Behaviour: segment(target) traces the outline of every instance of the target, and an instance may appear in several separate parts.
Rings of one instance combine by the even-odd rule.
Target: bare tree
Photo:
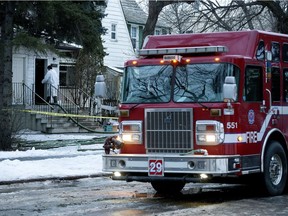
[[[255,2],[262,6],[268,8],[270,12],[271,11],[273,15],[276,19],[276,31],[288,34],[288,28],[287,24],[288,20],[288,16],[287,12],[288,2],[286,1],[262,1],[258,0]]]
[[[165,6],[179,2],[186,2],[190,4],[194,2],[194,0],[187,1],[181,0],[160,1],[154,0],[150,0],[149,3],[148,8],[149,6],[147,22],[146,23],[143,32],[143,38],[146,38],[146,36],[155,34],[154,33],[155,27],[160,13]]]
[[[172,4],[164,8],[160,15],[166,22],[170,26],[174,33],[180,33],[178,34],[189,32],[193,32],[191,25],[192,24],[191,20],[195,19],[197,11],[195,10],[193,5],[185,3],[180,3],[182,4]]]
[[[205,1],[201,1],[201,5],[197,8],[193,5],[188,5],[185,3],[180,3],[171,5],[165,8],[160,15],[164,19],[169,23],[176,33],[193,32],[222,31],[235,31],[245,29],[259,29],[271,30],[273,23],[271,23],[272,17],[268,18],[271,14],[266,8],[254,2],[246,3],[244,1],[230,0],[225,2],[221,1],[215,1],[207,0]],[[265,17],[263,15],[265,11]]]
[[[170,4],[165,1],[157,1],[162,3],[158,4],[154,1],[149,1],[149,15],[150,19],[154,19],[161,8],[161,12],[160,16],[171,26],[175,33],[195,32],[220,31],[236,31],[246,29],[259,29],[284,33],[288,33],[288,26],[284,24],[288,21],[287,7],[288,2],[284,1],[271,1],[249,0],[245,1],[231,0],[224,1],[206,0],[199,0],[194,4],[187,4],[188,1],[170,1]],[[149,34],[153,34],[153,25],[149,25]],[[153,22],[149,19],[145,26]],[[196,3],[200,3],[197,9],[195,6]]]

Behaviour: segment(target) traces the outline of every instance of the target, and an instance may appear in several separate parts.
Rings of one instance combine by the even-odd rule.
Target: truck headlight
[[[196,143],[199,145],[216,145],[222,143],[224,140],[224,125],[220,122],[216,121],[204,120],[198,120],[200,121],[196,121]]]
[[[141,135],[139,134],[131,134],[123,133],[122,136],[122,140],[125,142],[139,141],[138,142],[141,140]]]
[[[120,123],[120,126],[119,135],[122,140],[125,144],[130,144],[128,143],[135,144],[142,144],[142,121],[124,121]]]

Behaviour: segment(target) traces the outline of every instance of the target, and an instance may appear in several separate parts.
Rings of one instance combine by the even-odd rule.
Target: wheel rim
[[[281,158],[277,155],[276,154],[272,156],[270,162],[269,170],[271,182],[275,185],[278,185],[280,182],[282,178],[283,170],[283,166]]]

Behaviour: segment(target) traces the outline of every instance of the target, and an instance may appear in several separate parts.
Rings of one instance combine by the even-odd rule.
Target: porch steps
[[[66,117],[59,117],[55,116],[51,117],[43,115],[36,114],[34,118],[35,123],[36,127],[35,129],[44,133],[54,134],[61,133],[72,133],[79,132],[79,127],[74,123]]]
[[[90,131],[87,130],[79,126],[75,123],[68,117],[54,116],[48,116],[39,114],[35,114],[31,113],[32,120],[31,122],[32,128],[30,129],[40,131],[44,133],[53,134],[74,133],[80,133],[91,132],[91,130],[99,131],[104,131],[102,127],[92,118],[79,118],[78,121],[80,124],[89,129],[90,129]]]

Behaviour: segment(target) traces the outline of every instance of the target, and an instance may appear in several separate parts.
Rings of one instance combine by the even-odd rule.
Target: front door
[[[35,104],[43,104],[43,100],[45,100],[45,97],[44,84],[41,83],[41,82],[44,77],[46,69],[47,61],[46,59],[35,59],[35,93],[36,91],[35,100]]]

